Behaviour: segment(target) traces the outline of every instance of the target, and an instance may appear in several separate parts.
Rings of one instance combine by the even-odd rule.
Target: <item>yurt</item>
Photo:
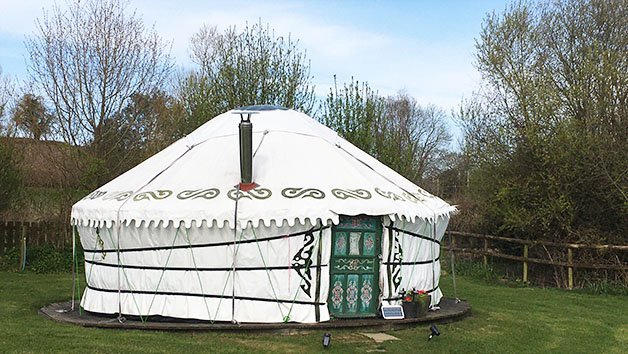
[[[420,188],[307,115],[296,111],[274,106],[249,106],[221,114],[155,155],[91,193],[72,207],[72,223],[84,249],[86,286],[80,302],[83,309],[95,313],[219,321],[259,323],[288,322],[315,323],[337,318],[358,318],[379,316],[381,305],[400,304],[402,289],[424,290],[432,294],[432,305],[438,304],[442,296],[439,286],[440,266],[439,259],[440,243],[455,208]]]

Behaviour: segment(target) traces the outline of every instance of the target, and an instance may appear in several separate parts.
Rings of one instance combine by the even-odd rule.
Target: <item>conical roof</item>
[[[432,219],[456,211],[455,207],[428,193],[344,139],[335,132],[305,114],[293,110],[264,106],[253,106],[224,113],[207,122],[193,132],[90,194],[75,204],[72,209],[72,224],[110,226],[115,223],[162,226],[184,222],[185,226],[233,227],[236,220],[236,186],[240,180],[239,134],[240,112],[252,113],[253,135],[253,180],[259,187],[242,193],[237,203],[237,223],[244,228],[250,221],[255,228],[261,222],[267,225],[310,221],[314,224],[320,220],[324,225],[330,220],[337,224],[339,215],[388,215],[393,218],[413,221],[417,218]]]

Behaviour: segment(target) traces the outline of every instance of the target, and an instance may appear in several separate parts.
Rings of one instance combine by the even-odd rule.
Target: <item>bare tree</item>
[[[451,136],[446,125],[446,113],[434,105],[422,106],[412,97],[400,91],[396,96],[386,98],[385,119],[381,120],[376,139],[378,158],[383,162],[394,167],[400,173],[412,181],[419,182],[429,173],[433,173],[437,168],[439,160],[446,151],[451,140]]]
[[[5,135],[3,136],[11,135],[13,129],[11,129],[12,124],[6,117],[11,108],[12,103],[14,94],[14,83],[12,79],[8,76],[2,73],[2,69],[0,66],[0,135]]]
[[[57,6],[37,20],[37,32],[25,41],[30,57],[29,72],[32,80],[54,105],[54,113],[60,136],[71,145],[89,146],[93,158],[106,160],[111,152],[119,148],[119,142],[123,140],[123,134],[115,129],[116,125],[106,123],[122,111],[134,94],[148,93],[162,85],[172,69],[172,64],[164,43],[153,28],[147,29],[136,13],[126,11],[127,3],[122,0],[89,0],[70,4],[66,12]]]

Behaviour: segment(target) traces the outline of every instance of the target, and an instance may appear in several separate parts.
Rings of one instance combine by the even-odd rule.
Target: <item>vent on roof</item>
[[[252,105],[250,106],[240,107],[235,109],[235,111],[262,111],[281,110],[288,110],[288,108],[272,105]]]

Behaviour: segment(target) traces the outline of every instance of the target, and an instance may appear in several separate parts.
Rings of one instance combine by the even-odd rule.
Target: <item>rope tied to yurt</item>
[[[233,249],[232,272],[233,276],[232,281],[232,318],[231,322],[236,324],[235,315],[235,283],[236,261],[236,255],[237,257],[236,249],[237,245],[236,243],[238,220],[238,203],[241,196],[240,184],[238,184],[236,193],[234,213],[234,228],[233,245],[234,251]],[[245,230],[241,230],[242,232]]]
[[[178,236],[181,225],[179,225],[176,230],[174,238],[166,260],[165,264],[163,268],[157,285],[150,304],[146,314],[146,319],[150,315],[150,311],[152,308],[155,299],[157,295],[158,290],[161,283],[169,262],[177,237]]]
[[[218,306],[216,307],[216,311],[214,315],[214,319],[212,320],[210,315],[210,322],[211,324],[215,323],[215,320],[217,317],[218,312],[222,303],[222,299],[224,298],[225,291],[232,273],[229,273],[225,281],[221,295],[219,299]],[[244,234],[244,231],[242,231],[240,237],[239,242],[236,249],[236,254],[238,253],[241,243],[240,243]],[[197,271],[198,273],[198,268]]]
[[[120,252],[119,252],[121,228],[122,224],[120,217],[120,212],[121,210],[131,198],[129,197],[121,203],[116,212],[116,219],[115,223],[118,229],[117,236],[116,252],[118,259],[118,272],[117,276],[118,280],[118,320],[121,324],[127,320],[122,316],[121,299],[121,275],[120,277],[121,269],[126,278],[126,274],[121,266],[120,259]],[[192,144],[190,145],[186,145],[187,149],[182,154],[177,157],[167,166],[152,177],[142,186],[133,192],[134,195],[146,187],[171,167],[184,156],[194,148],[198,144]],[[110,233],[110,237],[112,242],[112,247],[114,244],[113,239]],[[186,135],[184,138],[187,140],[189,139]],[[141,311],[140,313],[140,317],[142,320]],[[127,277],[127,283],[129,282]],[[132,289],[131,294],[133,295]],[[135,302],[134,295],[133,298]],[[137,301],[136,306],[137,308]],[[139,306],[138,311],[139,313]]]
[[[203,285],[195,258],[193,248],[190,239],[189,235],[189,231],[186,227],[186,240],[189,246],[191,257],[195,268],[196,274],[198,279],[202,297],[205,305],[209,320],[212,321],[211,315],[207,302],[204,290]]]
[[[282,308],[272,282],[272,280],[270,276],[270,271],[267,266],[257,237],[255,232],[255,228],[251,225],[251,229],[254,236],[259,253],[262,260],[269,283],[277,304],[279,310],[282,317],[283,318],[285,319]]]
[[[436,227],[436,221],[437,217],[435,211],[434,213],[434,218],[430,228],[431,233],[432,237],[432,244],[430,244],[430,250],[432,257],[432,261],[431,265],[432,269],[432,290],[436,289],[435,280],[435,263],[434,250],[434,246],[436,243],[435,237]],[[432,307],[430,303],[430,308],[434,308]]]
[[[141,311],[137,302],[132,288],[126,272],[120,258],[119,245],[116,249],[118,266],[118,274],[121,271],[125,278],[130,292],[135,305],[139,316],[142,323],[146,323],[146,319],[142,316]],[[127,319],[122,316],[121,305],[121,300],[120,295],[121,291],[121,287],[120,282],[118,287],[119,301],[119,309],[118,318],[117,318],[120,323],[124,323]],[[107,229],[108,234],[113,245],[113,238],[109,229]],[[118,239],[119,241],[119,234]]]
[[[290,315],[294,305],[297,297],[299,293],[302,288],[301,287],[304,279],[302,276],[298,286],[294,296],[290,307],[287,315],[283,318],[283,322],[286,323],[290,321]],[[319,245],[319,241],[321,238],[323,230],[322,225],[319,232],[319,237],[316,241],[315,246],[312,250],[318,250]],[[309,270],[312,262],[311,258],[306,262],[305,272],[306,274]],[[317,272],[321,271],[318,267]]]
[[[78,234],[78,230],[75,224],[73,228],[73,245],[72,243],[73,249],[73,280],[72,301],[71,310],[74,310],[75,304],[75,283],[76,285],[76,293],[79,300],[79,315],[82,316],[82,309],[80,305],[81,298],[80,279],[78,273],[79,269],[78,264],[78,256],[76,250],[76,237]],[[80,240],[80,234],[79,237]]]
[[[291,290],[291,251],[290,238],[287,234],[286,236],[285,234],[284,239],[287,239],[288,243],[288,248],[287,252],[288,258],[288,292],[292,291]]]
[[[452,239],[451,232],[448,232],[449,240],[449,245],[451,264],[452,277],[453,285],[454,295],[456,303],[460,303],[461,301],[457,296],[456,284],[455,271],[454,255],[453,248],[453,244]]]

